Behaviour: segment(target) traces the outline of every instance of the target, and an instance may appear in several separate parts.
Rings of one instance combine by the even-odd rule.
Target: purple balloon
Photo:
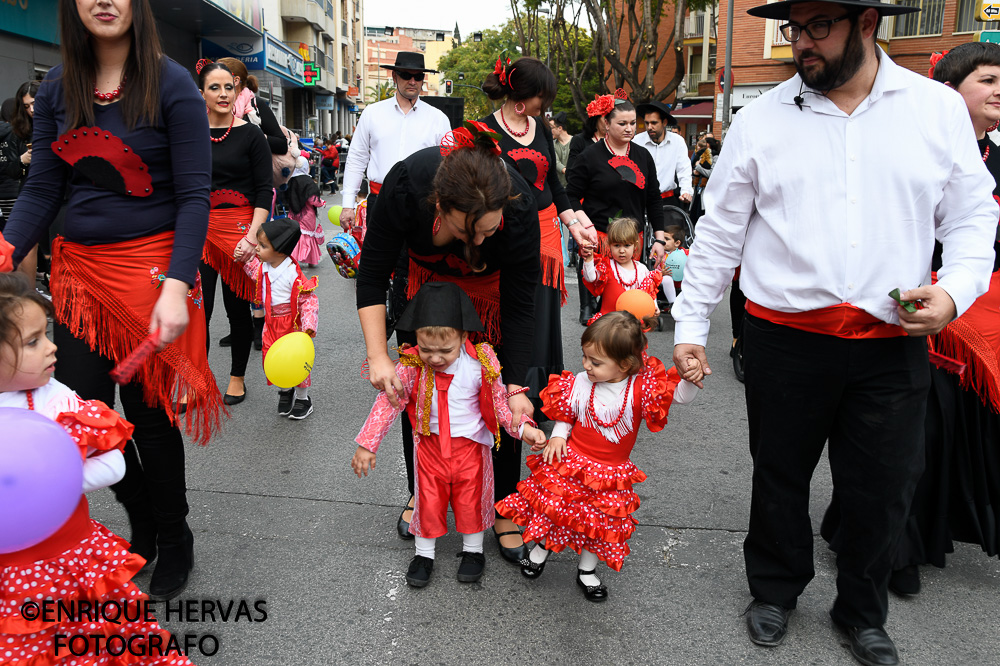
[[[0,553],[12,553],[28,548],[53,535],[67,520],[80,502],[83,482],[82,459],[79,448],[58,423],[32,411],[14,408],[0,408],[0,491]]]

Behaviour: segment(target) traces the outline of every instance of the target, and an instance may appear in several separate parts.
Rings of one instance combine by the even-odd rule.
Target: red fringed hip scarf
[[[434,281],[450,282],[459,285],[471,300],[484,326],[485,333],[470,333],[470,339],[475,343],[488,342],[495,347],[500,343],[500,295],[499,291],[500,271],[484,275],[445,275],[426,267],[422,263],[435,264],[446,261],[445,255],[423,256],[416,257],[421,263],[414,261],[415,256],[411,251],[410,256],[407,289],[407,300],[411,300],[423,284]],[[466,266],[465,261],[459,260],[462,266]]]
[[[105,245],[84,246],[58,237],[53,244],[53,271],[50,283],[56,319],[101,355],[119,363],[148,336],[152,310],[161,293],[159,287],[165,279],[174,240],[173,231]],[[183,416],[187,433],[204,445],[219,426],[223,408],[221,395],[207,361],[206,328],[199,277],[187,300],[189,323],[182,335],[151,356],[138,372],[134,381],[142,386],[146,405],[165,409],[173,424],[180,418],[180,400],[187,397],[187,411]]]
[[[546,208],[540,211],[538,215],[540,231],[540,253],[542,281],[544,285],[560,291],[561,297],[561,305],[565,305],[568,295],[565,285],[560,222],[556,208],[553,203]]]
[[[239,242],[247,233],[252,223],[254,208],[250,206],[215,209],[210,210],[208,231],[202,257],[205,262],[219,273],[223,281],[238,296],[244,300],[251,300],[253,296],[253,284],[245,272],[241,263],[234,258],[234,251]]]

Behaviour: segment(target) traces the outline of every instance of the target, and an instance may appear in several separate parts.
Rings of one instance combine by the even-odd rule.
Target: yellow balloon
[[[269,349],[264,359],[264,369],[267,379],[273,384],[281,388],[291,388],[298,385],[308,377],[312,370],[315,357],[315,348],[312,340],[305,332],[293,332],[280,337]]]

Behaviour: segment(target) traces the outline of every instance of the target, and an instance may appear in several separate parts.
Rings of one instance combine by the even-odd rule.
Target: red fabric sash
[[[39,543],[26,549],[6,554],[0,553],[0,568],[11,566],[23,566],[53,557],[77,545],[89,536],[91,528],[87,498],[82,495],[80,501],[72,514],[56,533]]]
[[[50,283],[57,320],[102,355],[119,364],[148,336],[152,310],[160,294],[159,287],[165,278],[175,237],[172,231],[110,244],[87,246],[57,238],[53,245],[53,271]],[[187,432],[204,446],[219,426],[223,409],[222,398],[206,358],[206,328],[199,277],[187,300],[189,324],[181,336],[151,356],[138,372],[135,381],[142,386],[146,405],[165,409],[173,424],[179,420],[180,399],[187,398],[187,411],[183,416]]]
[[[561,305],[565,305],[568,297],[568,293],[565,285],[564,274],[565,269],[562,258],[562,245],[560,229],[560,222],[554,202],[539,212],[538,217],[541,237],[540,248],[542,283],[546,286],[559,290],[561,295]]]
[[[661,199],[666,199],[675,196],[675,194],[674,190],[669,190],[661,193]]]
[[[204,261],[220,274],[224,283],[228,286],[242,299],[251,300],[253,293],[253,285],[243,268],[242,264],[235,260],[233,253],[241,238],[245,237],[252,223],[254,208],[250,206],[219,208],[210,210],[208,231],[202,257]]]
[[[469,334],[474,343],[488,342],[495,347],[500,343],[500,270],[486,275],[459,276],[443,275],[430,270],[414,262],[411,256],[409,270],[407,290],[407,299],[411,301],[424,283],[434,281],[450,282],[460,286],[470,298],[485,328],[485,333],[474,332]],[[430,257],[421,257],[428,260],[444,260],[443,255]]]
[[[898,337],[906,335],[901,327],[884,322],[855,306],[845,303],[809,311],[788,313],[772,310],[747,300],[746,305],[746,312],[754,316],[774,323],[809,332],[849,339],[869,339]]]
[[[369,181],[369,192],[376,195],[379,194],[382,184],[373,181]]]

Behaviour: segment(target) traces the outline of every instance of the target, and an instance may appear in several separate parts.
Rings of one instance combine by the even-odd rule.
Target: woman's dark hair
[[[0,347],[9,346],[14,352],[15,359],[19,361],[19,353],[22,343],[17,319],[21,316],[25,302],[32,302],[40,306],[48,317],[53,317],[53,307],[50,301],[37,292],[24,276],[19,273],[0,273]]]
[[[612,119],[617,113],[622,112],[635,111],[635,108],[632,103],[627,100],[616,99],[612,110],[604,116],[609,123],[610,123]]]
[[[586,138],[591,139],[597,134],[598,123],[603,116],[588,116],[584,123],[583,132]]]
[[[24,107],[23,98],[26,96],[36,97],[41,83],[37,81],[30,81],[22,84],[18,89],[14,98],[15,104],[10,121],[14,134],[22,140],[26,142],[31,141],[33,126],[32,117]]]
[[[6,122],[10,122],[13,116],[15,105],[15,99],[12,97],[4,100],[0,106],[0,121]]]
[[[223,64],[232,72],[234,76],[240,78],[240,84],[248,89],[255,94],[259,91],[259,83],[257,78],[249,73],[244,63],[236,58],[228,57],[218,58],[217,63]]]
[[[641,321],[628,311],[617,311],[603,315],[585,330],[581,338],[581,346],[593,345],[611,360],[625,367],[628,374],[632,375],[638,373],[643,367],[642,355],[648,344],[643,327],[651,328],[656,323],[656,317],[650,316]]]
[[[203,91],[205,86],[205,80],[208,74],[209,74],[213,71],[219,70],[224,71],[235,77],[235,74],[224,64],[220,62],[213,62],[204,66],[200,73],[198,75],[198,81],[199,89]]]
[[[968,42],[952,48],[934,67],[933,77],[936,81],[950,83],[953,87],[958,88],[964,80],[980,66],[1000,66],[1000,44],[984,42]]]
[[[503,209],[507,203],[513,199],[511,179],[504,162],[491,151],[489,137],[478,137],[475,147],[455,150],[443,158],[435,174],[428,202],[432,207],[438,204],[443,212],[459,211],[465,214],[465,229],[468,239],[465,245],[465,260],[472,270],[478,272],[486,269],[479,258],[479,247],[472,243],[476,234],[475,225],[486,213]]]
[[[721,150],[721,144],[718,140],[713,137],[708,137],[705,139],[707,147],[711,150],[713,155],[718,155]]]
[[[156,125],[160,115],[160,86],[163,54],[150,0],[131,0],[132,20],[129,53],[124,66],[123,75],[122,116],[127,126],[132,130],[143,120],[150,125]],[[76,3],[72,0],[59,0],[59,16],[63,70],[62,77],[65,105],[67,129],[94,125],[93,92],[96,76],[95,59],[91,42],[92,38],[80,19]]]
[[[501,83],[498,74],[490,73],[483,82],[482,89],[492,101],[505,98],[515,101],[522,101],[538,96],[542,98],[544,108],[549,107],[555,98],[557,90],[557,83],[554,75],[548,67],[541,61],[533,57],[521,57],[506,68],[508,76],[505,83]]]

